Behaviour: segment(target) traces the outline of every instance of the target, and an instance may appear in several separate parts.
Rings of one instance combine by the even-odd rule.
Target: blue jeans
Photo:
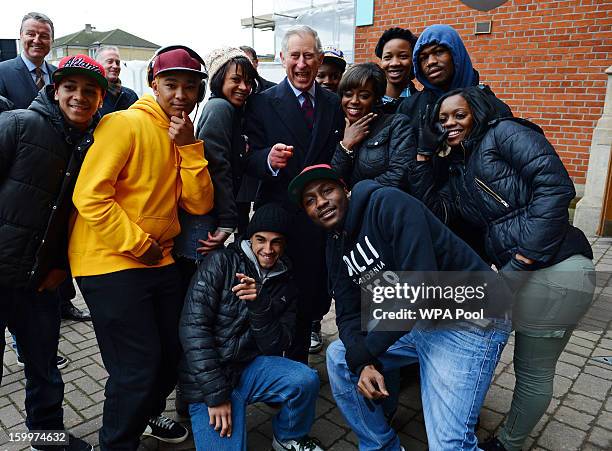
[[[231,396],[232,414],[232,437],[221,437],[209,423],[208,407],[203,403],[192,403],[189,408],[192,426],[192,431],[197,450],[240,451],[247,449],[246,418],[246,405],[258,402],[282,403],[281,409],[273,419],[273,430],[275,437],[279,440],[299,439],[307,435],[314,421],[315,407],[319,389],[319,379],[316,371],[303,364],[283,357],[267,356],[259,356],[244,369],[239,382],[233,391]]]
[[[52,429],[64,429],[62,404],[64,392],[64,384],[56,362],[60,330],[60,301],[55,293],[47,291],[39,292],[32,289],[21,289],[9,287],[0,287],[0,353],[4,355],[5,344],[4,332],[7,327],[14,335],[19,344],[19,352],[24,365],[24,372],[26,380],[25,394],[26,425],[29,430]],[[2,368],[0,364],[0,386],[2,382]]]
[[[186,258],[197,261],[200,261],[205,257],[196,251],[197,248],[202,246],[197,240],[208,240],[208,232],[213,233],[217,227],[217,219],[213,214],[199,215],[192,215],[179,208],[178,216],[181,227],[181,233],[174,238],[174,242],[173,251],[176,256]]]
[[[494,327],[482,329],[470,323],[462,323],[461,327],[442,329],[422,320],[378,358],[387,372],[418,361],[420,365],[421,395],[429,447],[431,451],[457,450],[477,450],[477,440],[474,430],[478,415],[493,376],[495,367],[508,338],[511,323],[503,321],[494,321]],[[345,358],[345,347],[338,339],[327,348],[327,365],[332,393],[342,413],[359,440],[359,450],[400,450],[400,442],[398,436],[385,419],[381,402],[368,401],[357,390],[358,377],[348,369]]]

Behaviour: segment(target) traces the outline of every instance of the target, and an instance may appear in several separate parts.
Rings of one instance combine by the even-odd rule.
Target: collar
[[[307,91],[310,95],[311,97],[311,101],[314,102],[316,90],[316,84],[317,83],[313,82],[310,89]],[[293,86],[289,79],[287,77],[287,81],[290,87],[294,93],[296,97],[299,97],[303,92]]]
[[[24,55],[24,53],[21,53],[20,56],[27,68],[29,72],[31,72],[35,70],[37,66]],[[44,60],[41,66],[40,66],[42,71],[45,75],[49,75],[48,73],[47,66]]]
[[[381,99],[383,104],[385,104],[396,101],[400,98],[405,98],[410,97],[411,94],[410,85],[409,85],[401,92],[399,97],[398,98],[394,98],[389,96],[385,94]]]

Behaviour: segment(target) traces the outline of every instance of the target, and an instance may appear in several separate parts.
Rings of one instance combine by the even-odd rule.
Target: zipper
[[[508,202],[507,202],[481,180],[479,178],[475,177],[476,182],[481,188],[498,202],[507,208],[510,208],[510,206]]]

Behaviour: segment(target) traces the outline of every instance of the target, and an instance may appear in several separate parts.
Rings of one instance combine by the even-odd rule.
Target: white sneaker
[[[311,339],[309,349],[309,353],[312,354],[316,354],[322,350],[323,346],[323,340],[320,332],[315,331],[311,331]]]
[[[308,436],[303,437],[303,438],[296,440],[293,439],[280,442],[276,437],[273,437],[272,447],[274,451],[324,451],[322,445],[318,439],[312,438]]]

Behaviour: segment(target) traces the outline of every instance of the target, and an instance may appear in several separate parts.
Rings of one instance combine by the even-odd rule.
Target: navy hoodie
[[[385,270],[396,271],[491,271],[490,267],[464,242],[455,235],[421,202],[397,188],[383,186],[371,180],[363,180],[353,187],[342,230],[331,233],[327,242],[327,262],[330,290],[336,302],[336,319],[340,337],[346,349],[346,361],[352,372],[359,374],[364,365],[372,364],[380,366],[377,356],[381,355],[406,332],[365,332],[361,330],[361,293],[360,282],[373,280]]]
[[[413,52],[413,68],[416,78],[424,87],[423,91],[414,94],[401,103],[396,112],[410,116],[413,127],[417,128],[427,105],[433,105],[444,93],[456,89],[479,85],[479,74],[473,67],[469,54],[458,32],[453,28],[447,25],[432,25],[425,29],[416,42]],[[418,58],[423,48],[433,44],[442,45],[449,49],[452,56],[454,71],[453,77],[448,91],[444,91],[430,83],[421,70]],[[511,110],[505,103],[498,99],[487,85],[480,85],[481,89],[490,94],[500,117],[512,116]]]

